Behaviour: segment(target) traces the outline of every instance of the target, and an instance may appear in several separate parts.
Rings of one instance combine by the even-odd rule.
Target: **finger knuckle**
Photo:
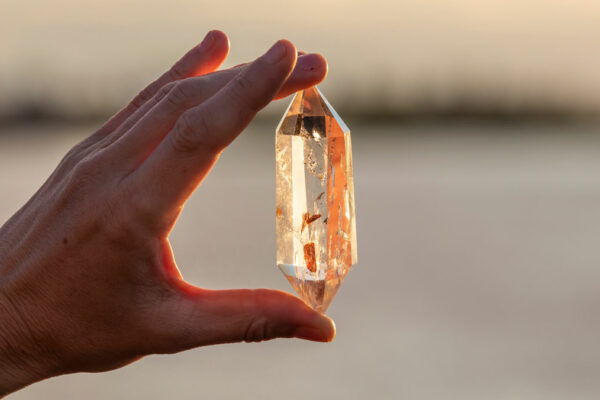
[[[86,184],[91,181],[95,180],[100,174],[100,162],[97,156],[93,155],[88,155],[82,159],[74,166],[72,176],[72,181],[78,183],[79,185]]]
[[[186,69],[183,63],[184,62],[180,60],[173,65],[169,71],[169,75],[172,80],[182,79],[182,78],[186,77]]]
[[[194,152],[200,147],[203,140],[203,136],[207,136],[208,128],[206,118],[203,113],[198,112],[192,117],[192,112],[186,112],[178,119],[174,133],[175,134],[168,136],[171,138],[173,148],[178,152],[185,153]]]
[[[237,118],[236,123],[241,123],[247,120],[250,115],[252,115],[267,104],[268,100],[266,102],[261,99],[262,90],[257,83],[248,74],[244,72],[237,75],[233,80],[230,94],[236,109],[235,118]]]
[[[153,85],[150,85],[145,88],[136,96],[134,98],[129,104],[127,108],[128,108],[131,113],[134,112],[154,96],[154,89]]]
[[[87,155],[76,163],[64,176],[60,181],[60,185],[56,187],[60,202],[72,206],[84,208],[89,207],[89,202],[91,201],[97,204],[98,200],[98,191],[102,186],[102,180],[105,179],[100,172],[100,167],[97,161],[93,155]]]
[[[65,170],[69,170],[73,168],[77,163],[81,159],[85,156],[89,148],[93,143],[92,138],[87,138],[87,139],[79,143],[69,150],[65,155],[59,164],[59,168]]]
[[[233,94],[240,102],[245,103],[248,101],[249,94],[254,90],[255,86],[254,82],[250,79],[246,73],[240,73],[234,78],[232,86],[232,90]]]
[[[165,98],[168,103],[175,108],[179,108],[183,106],[187,103],[189,98],[188,91],[188,85],[189,85],[187,81],[180,81],[173,85],[168,93]]]
[[[246,342],[258,342],[270,339],[271,338],[268,319],[265,317],[258,317],[251,320],[245,330],[243,340]]]
[[[158,102],[163,99],[163,98],[169,94],[175,85],[175,83],[174,82],[170,82],[162,86],[155,96],[156,102]]]

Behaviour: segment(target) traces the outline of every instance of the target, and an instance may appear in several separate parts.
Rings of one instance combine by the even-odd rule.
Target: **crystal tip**
[[[312,276],[304,276],[300,278],[299,269],[307,269],[303,267],[297,267],[284,264],[279,264],[278,266],[299,297],[309,306],[318,312],[325,313],[330,305],[338,290],[344,277],[335,275],[335,277],[328,276],[322,279],[313,278]]]

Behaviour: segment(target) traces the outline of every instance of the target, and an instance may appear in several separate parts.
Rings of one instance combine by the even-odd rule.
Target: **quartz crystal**
[[[276,130],[276,208],[277,264],[301,299],[317,311],[325,312],[350,268],[357,260],[353,178],[350,133],[349,129],[317,88],[313,87],[296,94]]]

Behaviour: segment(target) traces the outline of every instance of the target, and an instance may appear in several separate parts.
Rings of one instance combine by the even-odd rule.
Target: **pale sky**
[[[269,1],[220,1],[152,0],[87,2],[74,0],[42,1],[2,0],[0,19],[1,50],[0,65],[0,105],[5,108],[16,100],[27,98],[50,100],[64,107],[106,106],[122,103],[147,81],[165,69],[184,52],[201,39],[207,30],[218,27],[230,35],[232,48],[227,65],[234,65],[257,56],[281,36],[290,39],[301,49],[320,52],[330,61],[330,75],[321,87],[330,99],[355,97],[355,102],[367,106],[378,97],[395,106],[407,107],[425,97],[431,102],[443,104],[458,96],[473,96],[520,105],[544,101],[570,107],[600,109],[600,2],[577,0],[495,0],[485,1],[467,0],[343,1],[339,0]]]

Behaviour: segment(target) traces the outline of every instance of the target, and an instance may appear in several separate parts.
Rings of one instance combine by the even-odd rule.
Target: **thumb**
[[[335,335],[335,325],[330,318],[313,310],[297,297],[282,291],[262,289],[251,290],[247,289],[235,290],[205,290],[187,284],[180,292],[180,296],[169,308],[168,324],[160,324],[170,331],[168,336],[177,351],[199,346],[243,341],[254,342],[283,337],[287,338],[292,337],[315,341],[326,342],[332,341]]]

